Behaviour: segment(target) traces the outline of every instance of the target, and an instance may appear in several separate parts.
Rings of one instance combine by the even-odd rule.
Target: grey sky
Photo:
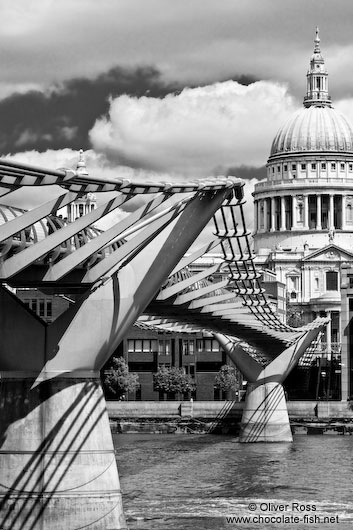
[[[245,74],[260,78],[289,82],[292,93],[301,97],[303,90],[303,65],[307,62],[313,39],[315,26],[320,25],[323,50],[331,73],[335,75],[334,91],[337,97],[351,95],[353,76],[351,65],[353,4],[348,0],[236,0],[102,0],[62,0],[58,2],[51,0],[1,0],[0,14],[3,21],[0,42],[2,60],[0,93],[8,93],[14,88],[25,90],[29,86],[45,87],[75,77],[93,77],[115,66],[155,66],[169,80],[179,80],[183,83],[211,82]]]
[[[143,171],[147,174],[161,174],[168,178],[186,178],[231,173],[251,181],[262,176],[273,138],[279,126],[300,106],[305,93],[306,73],[312,52],[316,24],[320,27],[322,50],[330,76],[330,91],[335,107],[353,120],[353,39],[351,29],[353,2],[345,0],[173,0],[17,0],[1,0],[0,15],[3,22],[0,34],[1,66],[0,93],[0,151],[40,165],[62,165],[74,159],[78,149],[90,150],[94,172],[114,171],[131,175]]]

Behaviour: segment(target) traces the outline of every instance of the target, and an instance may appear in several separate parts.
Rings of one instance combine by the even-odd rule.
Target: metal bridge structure
[[[47,170],[2,159],[0,163],[0,294],[0,375],[0,431],[0,528],[15,530],[125,529],[118,473],[99,372],[136,320],[140,326],[176,330],[206,330],[212,332],[249,382],[241,429],[240,441],[292,441],[282,382],[327,321],[319,319],[306,328],[293,330],[281,322],[271,308],[259,281],[259,274],[255,267],[243,211],[243,182],[235,178],[212,178],[185,183],[139,182],[116,178],[111,180],[90,177],[81,162],[76,169]],[[41,320],[16,297],[16,288],[37,288],[46,293],[75,295],[75,302],[50,325]],[[57,211],[92,192],[98,196],[97,208],[69,223],[63,222]],[[218,264],[194,274],[192,264],[216,247],[221,255]],[[39,205],[28,211],[14,207],[16,197],[29,189],[35,190]],[[95,224],[115,211],[120,219],[102,232]],[[194,247],[194,242],[213,218],[215,226],[213,235]]]

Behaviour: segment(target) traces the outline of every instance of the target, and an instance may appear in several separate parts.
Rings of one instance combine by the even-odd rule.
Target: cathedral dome
[[[318,106],[314,105],[309,107],[305,107],[298,111],[280,128],[273,141],[270,156],[272,156],[282,153],[309,151],[348,151],[353,152],[353,128],[349,121],[342,115],[329,106]]]

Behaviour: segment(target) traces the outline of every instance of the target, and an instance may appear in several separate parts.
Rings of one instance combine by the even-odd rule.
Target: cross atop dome
[[[316,27],[316,36],[314,42],[315,44],[314,53],[321,53],[320,46],[319,29],[320,28]]]
[[[307,73],[307,92],[304,98],[304,107],[317,106],[323,107],[327,106],[331,107],[331,98],[328,93],[328,76],[323,57],[321,53],[320,45],[319,28],[316,26],[316,35],[314,41],[314,52],[310,60],[310,67]]]

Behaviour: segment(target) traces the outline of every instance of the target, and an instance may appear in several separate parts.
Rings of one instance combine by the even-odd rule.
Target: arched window
[[[330,271],[326,272],[326,290],[329,291],[337,291],[338,289],[338,272],[334,271]]]
[[[287,291],[289,294],[291,299],[293,300],[297,299],[297,293],[299,292],[300,288],[299,282],[300,280],[299,276],[295,275],[289,275],[291,276],[287,276]]]

